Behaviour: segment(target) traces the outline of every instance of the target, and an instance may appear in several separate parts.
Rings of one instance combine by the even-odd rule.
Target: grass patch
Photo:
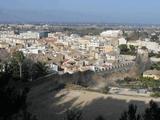
[[[160,92],[155,92],[151,94],[151,97],[158,98],[160,97]]]

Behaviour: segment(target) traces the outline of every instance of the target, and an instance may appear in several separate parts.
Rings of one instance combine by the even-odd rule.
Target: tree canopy
[[[130,105],[129,106],[128,110],[123,112],[119,120],[160,120],[160,108],[157,103],[153,102],[155,101],[150,101],[149,106],[149,107],[145,109],[145,112],[141,114],[137,113],[137,106],[132,104]]]

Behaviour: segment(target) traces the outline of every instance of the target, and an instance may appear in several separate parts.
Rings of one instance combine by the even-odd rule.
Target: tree
[[[160,108],[159,107],[155,102],[151,101],[150,100],[149,106],[150,107],[146,109],[144,115],[143,116],[144,120],[160,120]]]
[[[33,61],[29,59],[25,59],[22,66],[23,70],[22,68],[23,80],[25,81],[32,80],[33,72],[33,68],[34,62]]]
[[[151,37],[151,41],[158,41],[159,39],[158,35],[152,35]]]
[[[10,64],[7,63],[3,65],[5,69],[2,71],[0,71],[0,120],[36,120],[35,116],[34,116],[26,110],[28,106],[26,101],[27,95],[27,94],[29,91],[28,87],[24,87],[23,82],[24,81],[18,81],[14,80],[13,75]]]
[[[105,120],[103,116],[99,115],[101,116],[96,117],[96,119],[94,120]]]
[[[41,77],[45,75],[47,75],[48,71],[48,66],[46,66],[46,63],[40,62],[36,62],[38,63],[34,63],[33,68],[33,78],[36,78]]]
[[[156,63],[155,63],[151,65],[151,69],[153,69],[160,70],[160,62]]]
[[[0,63],[0,72],[3,71],[3,64]]]
[[[136,53],[136,49],[134,45],[131,45],[129,46],[131,54],[135,54]]]
[[[126,46],[128,45],[123,44],[118,46],[120,50],[120,54],[128,54],[128,53],[130,49]]]
[[[25,58],[23,52],[19,51],[18,51],[14,53],[13,54],[13,58],[18,62],[19,68],[19,74],[21,80],[22,77],[22,65]]]
[[[120,50],[120,54],[129,55],[135,55],[136,53],[136,47],[132,45],[129,46],[129,47],[125,44],[120,45],[118,46]]]
[[[157,103],[153,102],[155,101],[150,101],[149,106],[150,107],[146,108],[144,114],[137,114],[137,106],[131,104],[130,106],[129,104],[129,109],[128,111],[124,111],[121,116],[119,120],[160,120],[160,108]]]
[[[12,77],[14,80],[19,80],[20,78],[20,69],[17,61],[13,58],[8,62],[8,66],[10,69]]]
[[[124,111],[124,114],[123,112],[119,120],[140,120],[141,119],[140,114],[137,114],[137,106],[132,104],[130,104],[128,110],[129,111]]]
[[[82,120],[82,111],[77,108],[73,108],[71,109],[66,111],[66,116],[65,120]]]

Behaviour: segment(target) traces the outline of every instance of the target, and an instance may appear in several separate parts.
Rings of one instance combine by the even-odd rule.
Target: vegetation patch
[[[131,45],[128,47],[127,45],[123,44],[118,46],[120,50],[120,54],[125,55],[136,55],[136,47],[132,45]]]

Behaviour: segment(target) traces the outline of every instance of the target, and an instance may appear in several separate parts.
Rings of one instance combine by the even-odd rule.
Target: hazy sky
[[[26,20],[28,15],[34,21],[42,19],[42,21],[50,21],[77,22],[104,22],[131,23],[160,23],[160,0],[0,0],[0,13],[4,14],[0,14],[0,19],[4,19],[5,20],[3,17],[7,18],[8,17],[12,20],[13,16],[21,19],[22,20]]]

